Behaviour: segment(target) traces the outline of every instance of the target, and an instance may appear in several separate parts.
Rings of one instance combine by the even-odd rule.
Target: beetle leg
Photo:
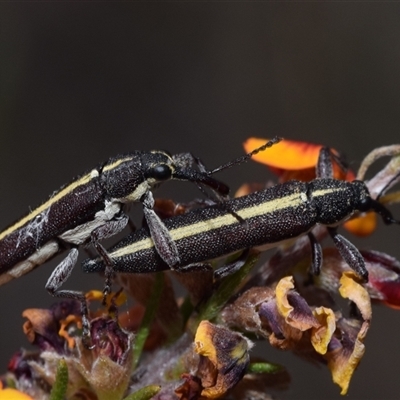
[[[312,256],[311,273],[313,275],[319,275],[321,269],[322,261],[322,250],[321,246],[314,236],[310,231],[307,235],[310,241],[311,247]]]
[[[180,263],[180,259],[177,247],[168,230],[153,209],[154,203],[154,199],[152,194],[149,190],[142,198],[144,214],[146,219],[154,245],[158,253],[163,260],[171,269],[175,269],[175,266]]]
[[[113,236],[123,230],[126,226],[128,224],[129,218],[127,215],[123,214],[114,219],[109,221],[103,225],[95,229],[91,234],[91,242],[94,247],[103,260],[105,265],[105,285],[103,291],[103,305],[105,302],[105,296],[111,292],[111,288],[112,282],[114,275],[114,265],[113,261],[109,255],[104,247],[100,244],[99,240],[108,238]]]
[[[337,233],[337,228],[328,228],[328,231],[334,242],[340,254],[349,266],[366,282],[368,282],[368,272],[366,268],[364,259],[358,249],[349,241],[344,237]]]
[[[327,147],[322,147],[320,151],[316,168],[316,174],[317,178],[333,178],[333,168],[332,163],[331,152],[329,148]]]
[[[250,251],[249,249],[245,249],[238,259],[233,262],[232,262],[217,269],[214,273],[214,279],[217,281],[226,277],[234,273],[243,267],[243,266],[246,262]]]
[[[66,298],[73,299],[80,302],[82,319],[82,337],[83,343],[87,348],[91,348],[90,335],[90,324],[88,316],[88,308],[86,299],[84,293],[79,291],[65,290],[58,290],[62,285],[70,276],[78,258],[78,248],[72,248],[67,255],[58,265],[54,270],[48,280],[45,287],[46,289],[52,296],[60,298]]]

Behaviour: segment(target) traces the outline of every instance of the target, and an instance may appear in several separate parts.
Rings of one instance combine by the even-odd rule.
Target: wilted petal
[[[239,329],[243,331],[251,332],[269,339],[270,344],[275,347],[286,350],[291,349],[301,353],[315,352],[311,345],[308,331],[313,327],[318,328],[320,325],[306,302],[297,292],[292,289],[294,287],[291,276],[281,280],[277,287],[275,297],[272,289],[264,287],[254,287],[248,290],[232,303],[225,308],[222,313],[222,320],[228,325]]]
[[[201,379],[196,376],[189,374],[182,374],[181,378],[185,380],[179,387],[175,389],[175,393],[180,400],[194,400],[199,398],[203,389],[201,382]]]
[[[355,339],[347,332],[352,329],[341,324],[342,333],[342,337],[340,340],[334,339],[330,342],[329,350],[325,356],[328,362],[328,366],[332,374],[333,381],[341,387],[341,394],[344,395],[347,393],[351,378],[354,372],[365,352],[365,347],[363,341],[369,328],[369,322],[365,322],[358,326],[359,331]]]
[[[228,304],[223,310],[221,314],[222,319],[228,326],[235,327],[248,332],[252,332],[268,337],[268,333],[263,329],[258,310],[262,304],[267,303],[271,300],[274,300],[274,306],[276,310],[274,290],[266,287],[252,287],[235,300],[232,304]]]
[[[91,339],[94,346],[92,350],[88,350],[81,348],[81,356],[79,361],[77,358],[75,367],[89,384],[100,400],[110,398],[111,395],[118,399],[126,390],[129,381],[132,363],[132,334],[126,332],[121,329],[115,320],[111,319],[98,318],[91,322]]]
[[[332,338],[325,356],[332,374],[333,381],[341,387],[341,394],[346,394],[348,389],[351,378],[365,351],[365,347],[363,343],[370,324],[371,314],[372,313],[368,293],[357,281],[357,276],[352,272],[345,272],[340,280],[341,286],[339,290],[342,296],[351,300],[356,304],[364,320],[363,322],[355,319],[340,319],[337,323],[338,329],[341,333],[341,337],[336,338]]]
[[[249,364],[249,351],[252,346],[251,342],[240,334],[223,327],[212,324],[207,321],[202,321],[197,330],[195,340],[195,351],[201,356],[197,374],[200,377],[203,388],[201,395],[207,398],[218,398],[224,395],[228,390],[236,385],[242,378]]]
[[[42,351],[53,350],[63,355],[65,351],[65,342],[63,338],[59,336],[59,330],[60,328],[59,321],[56,320],[52,311],[47,309],[28,309],[23,312],[22,316],[28,320],[23,325],[24,332],[30,343],[39,347]]]
[[[372,300],[381,302],[392,308],[400,309],[400,264],[398,260],[393,257],[381,252],[361,250],[361,253],[365,261],[365,265],[369,275],[369,281],[363,285]],[[314,282],[320,287],[332,293],[336,292],[339,286],[339,280],[343,272],[351,270],[335,248],[328,248],[323,251],[324,265],[319,276],[314,278]]]
[[[284,327],[285,323],[283,318],[281,314],[279,313],[276,302],[276,299],[273,299],[262,303],[259,309],[259,316],[264,318],[266,320],[271,331],[276,338],[280,340],[285,340]]]
[[[370,251],[361,251],[362,254],[365,260],[367,269],[369,273],[369,281],[366,287],[372,299],[381,301],[390,307],[398,309],[400,308],[400,264],[398,260],[382,252]]]
[[[310,343],[310,329],[319,327],[318,320],[314,317],[310,308],[306,302],[297,292],[293,290],[294,287],[292,277],[287,277],[280,280],[276,288],[276,298],[263,303],[259,306],[259,314],[264,327],[268,327],[272,333],[268,336],[270,344],[275,347],[285,350],[291,349],[308,357],[310,352],[314,352]]]
[[[371,305],[370,298],[366,289],[357,282],[359,279],[357,275],[352,271],[347,271],[349,272],[344,272],[342,277],[340,281],[341,287],[340,285],[339,291],[342,297],[350,300],[354,302],[358,308],[364,320],[370,320],[372,316],[372,310]]]
[[[328,346],[335,331],[336,327],[335,319],[336,320],[334,312],[330,309],[325,307],[318,307],[313,311],[314,317],[319,321],[320,326],[316,328],[312,328],[311,339],[312,344],[316,351],[321,354],[325,354],[327,352]]]
[[[276,288],[276,301],[278,310],[288,324],[297,329],[303,331],[310,329],[310,328],[319,326],[318,322],[313,315],[311,310],[307,303],[294,289],[293,277],[289,276],[280,280]]]

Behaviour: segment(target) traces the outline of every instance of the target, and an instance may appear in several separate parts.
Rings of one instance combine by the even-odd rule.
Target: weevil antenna
[[[210,171],[208,171],[208,175],[211,175],[218,172],[231,167],[234,165],[239,164],[246,162],[254,155],[280,142],[284,138],[278,137],[277,136],[263,145],[244,155],[237,158]]]

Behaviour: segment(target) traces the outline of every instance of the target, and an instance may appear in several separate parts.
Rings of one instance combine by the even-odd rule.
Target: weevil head
[[[142,156],[142,162],[145,178],[152,186],[170,179],[191,181],[192,182],[205,185],[222,195],[227,195],[229,192],[229,188],[221,182],[211,177],[207,171],[199,170],[195,169],[192,164],[196,163],[201,169],[201,162],[189,153],[184,153],[171,156],[170,154],[164,151],[152,151]]]
[[[101,175],[101,184],[107,197],[123,203],[139,201],[143,195],[156,185],[172,178],[174,171],[174,163],[171,156],[168,153],[160,151],[136,151],[132,153],[111,158],[100,170]]]
[[[152,151],[147,155],[146,159],[143,159],[143,165],[146,166],[145,171],[145,178],[150,184],[154,185],[170,179],[190,181],[195,183],[204,185],[209,187],[220,195],[225,196],[229,194],[229,187],[223,183],[211,177],[207,171],[195,169],[192,164],[197,164],[201,169],[202,167],[201,161],[189,153],[183,153],[172,156],[166,152],[158,151]]]
[[[155,151],[146,152],[142,154],[141,160],[141,164],[143,172],[144,179],[152,186],[171,179],[174,179],[174,173],[176,169],[175,163],[171,155],[164,151]]]
[[[365,183],[361,181],[353,181],[352,184],[358,199],[358,205],[357,210],[363,212],[374,211],[380,215],[382,219],[385,224],[400,224],[400,221],[396,220],[392,215],[390,211],[382,204],[378,201],[372,198]]]
[[[193,163],[198,160],[188,153],[175,156],[171,156],[168,152],[162,151],[154,150],[152,151],[137,151],[127,155],[122,156],[118,156],[109,160],[101,169],[101,183],[108,197],[123,203],[130,202],[139,201],[145,193],[155,186],[172,179],[189,181],[207,186],[219,194],[224,196],[228,194],[229,188],[221,182],[213,178],[204,170],[194,168]]]

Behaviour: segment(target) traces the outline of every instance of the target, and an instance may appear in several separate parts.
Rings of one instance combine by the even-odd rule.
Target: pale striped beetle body
[[[172,156],[162,151],[137,151],[126,155],[109,159],[106,163],[77,178],[57,191],[44,203],[0,233],[0,285],[13,278],[17,278],[43,263],[61,251],[71,246],[76,246],[90,242],[93,232],[100,231],[97,239],[111,236],[121,230],[127,224],[127,219],[122,213],[123,203],[143,201],[146,212],[152,212],[146,202],[146,198],[150,197],[150,204],[152,200],[150,189],[155,185],[170,179],[190,180],[208,185],[225,196],[229,190],[227,186],[205,174],[190,168],[187,159],[181,156]]]
[[[154,186],[171,179],[186,180],[207,186],[223,197],[228,194],[229,188],[224,184],[214,179],[204,168],[199,170],[193,169],[191,165],[196,159],[188,153],[173,156],[161,151],[137,151],[129,154],[112,158],[98,167],[76,178],[56,192],[44,203],[0,233],[0,285],[26,274],[64,250],[69,249],[67,256],[59,263],[46,283],[46,288],[53,296],[78,300],[81,304],[83,319],[83,337],[88,346],[89,326],[86,300],[83,292],[68,290],[60,290],[61,285],[68,279],[78,258],[78,247],[91,242],[101,257],[106,257],[106,252],[99,240],[112,236],[119,232],[127,225],[129,218],[123,212],[123,204],[134,202],[142,202],[146,220],[152,231],[155,245],[165,261],[175,265],[179,259],[176,247],[160,219],[153,210],[154,201],[151,190]],[[109,265],[105,273],[107,282],[111,281],[112,269]]]
[[[350,266],[366,280],[368,276],[363,258],[355,247],[337,232],[335,227],[358,211],[374,210],[382,214],[386,222],[394,222],[389,212],[371,198],[364,182],[359,181],[349,182],[328,178],[322,179],[318,178],[310,182],[291,181],[226,202],[223,208],[219,205],[198,209],[163,221],[176,245],[180,256],[180,264],[173,267],[176,271],[183,270],[183,267],[227,255],[233,252],[250,248],[271,248],[305,234],[312,236],[310,231],[318,224],[327,226],[340,252]],[[114,265],[114,271],[128,273],[152,272],[169,269],[168,265],[160,258],[156,251],[148,230],[144,228],[133,233],[107,251]],[[105,269],[102,259],[86,259],[82,265],[84,272],[99,272]],[[318,272],[321,261],[321,254],[314,254],[314,271]],[[321,252],[320,247],[312,240],[314,252]],[[241,222],[233,213],[237,214],[242,220]]]

